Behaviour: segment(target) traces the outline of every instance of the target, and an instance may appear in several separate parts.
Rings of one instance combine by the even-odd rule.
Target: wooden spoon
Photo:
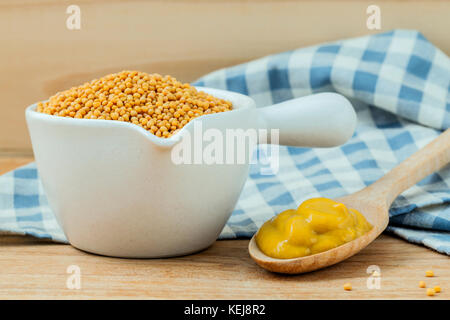
[[[388,210],[392,203],[398,195],[430,174],[440,169],[450,162],[450,128],[426,146],[398,165],[387,174],[371,185],[355,193],[334,200],[343,203],[350,208],[360,211],[372,225],[373,229],[366,234],[350,242],[330,250],[320,253],[299,258],[285,259],[272,258],[264,254],[257,246],[254,235],[249,244],[249,253],[253,260],[262,267],[270,271],[279,273],[296,274],[312,271],[332,265],[344,260],[356,254],[379,236],[388,225],[389,217]]]

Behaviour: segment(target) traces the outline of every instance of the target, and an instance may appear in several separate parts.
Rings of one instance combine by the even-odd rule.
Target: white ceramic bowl
[[[296,99],[272,107],[256,108],[253,100],[246,96],[226,91],[204,88],[198,88],[233,103],[234,111],[199,117],[189,123],[177,134],[167,139],[159,138],[136,125],[117,121],[77,119],[52,116],[36,112],[36,104],[27,108],[26,117],[38,169],[50,205],[71,244],[79,249],[107,256],[148,258],[153,257],[166,257],[188,254],[208,247],[216,240],[233,210],[248,174],[248,164],[192,164],[175,165],[171,159],[171,151],[183,132],[192,132],[195,122],[202,122],[203,128],[216,128],[223,132],[228,128],[280,128],[280,144],[304,146],[333,146],[345,142],[353,133],[357,118],[349,101],[337,94],[327,93]]]

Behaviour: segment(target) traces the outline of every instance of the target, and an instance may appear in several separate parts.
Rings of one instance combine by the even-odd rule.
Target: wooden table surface
[[[0,240],[0,299],[128,299],[139,298],[174,299],[369,299],[450,299],[450,259],[446,256],[420,246],[414,245],[388,235],[383,235],[357,255],[339,264],[319,271],[297,276],[287,276],[270,273],[258,267],[250,258],[247,251],[248,240],[218,241],[208,249],[195,255],[166,259],[121,259],[98,256],[80,251],[68,245],[57,244],[32,238],[13,235],[1,235]],[[0,157],[0,174],[32,160],[26,157]],[[367,284],[368,277],[367,268],[376,264],[381,270],[380,289],[368,289]],[[81,289],[68,289],[66,283],[69,276],[67,268],[73,265],[80,267]],[[442,292],[433,297],[427,297],[424,289],[418,287],[419,280],[424,280],[428,286],[441,285]],[[427,269],[434,269],[435,277],[426,279],[424,274]],[[353,287],[353,291],[344,291],[342,285],[349,281]]]

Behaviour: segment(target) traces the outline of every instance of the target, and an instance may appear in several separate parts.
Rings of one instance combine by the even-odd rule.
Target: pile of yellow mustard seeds
[[[232,110],[232,103],[215,97],[202,91],[198,91],[187,83],[182,83],[173,77],[134,71],[124,71],[112,74],[56,94],[47,101],[38,103],[36,111],[57,116],[75,118],[113,120],[129,122],[138,125],[159,137],[170,137],[193,119],[202,115],[223,112]]]

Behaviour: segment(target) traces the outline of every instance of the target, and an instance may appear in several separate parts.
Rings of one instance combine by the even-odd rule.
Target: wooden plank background
[[[366,28],[366,7],[372,3],[381,6],[382,31],[398,28],[411,28],[420,30],[446,53],[450,53],[450,44],[448,40],[450,1],[434,0],[379,0],[375,1],[357,0],[346,1],[328,0],[246,0],[152,0],[148,1],[102,0],[0,0],[0,98],[0,154],[32,154],[24,117],[24,108],[37,101],[45,99],[56,92],[114,71],[130,69],[171,74],[184,81],[190,81],[212,70],[231,65],[269,54],[327,41],[373,33]],[[66,7],[72,3],[81,7],[81,30],[71,31],[66,28]]]
[[[30,237],[0,236],[0,299],[413,299],[450,300],[450,262],[447,256],[387,235],[383,235],[358,254],[343,262],[319,271],[300,275],[288,276],[268,272],[256,265],[247,253],[248,240],[234,240],[216,241],[209,249],[193,255],[168,259],[121,259],[98,256],[80,251],[70,246],[35,240]],[[81,273],[81,290],[67,290],[66,282],[69,275],[66,271],[69,265],[79,266]],[[366,269],[372,265],[378,266],[381,272],[380,289],[368,289],[366,284],[369,276]],[[426,281],[427,287],[441,286],[442,292],[428,298],[425,289],[418,286],[420,280]],[[431,268],[436,275],[432,278],[426,278],[424,272]],[[343,284],[348,282],[352,283],[353,291],[343,290]]]

